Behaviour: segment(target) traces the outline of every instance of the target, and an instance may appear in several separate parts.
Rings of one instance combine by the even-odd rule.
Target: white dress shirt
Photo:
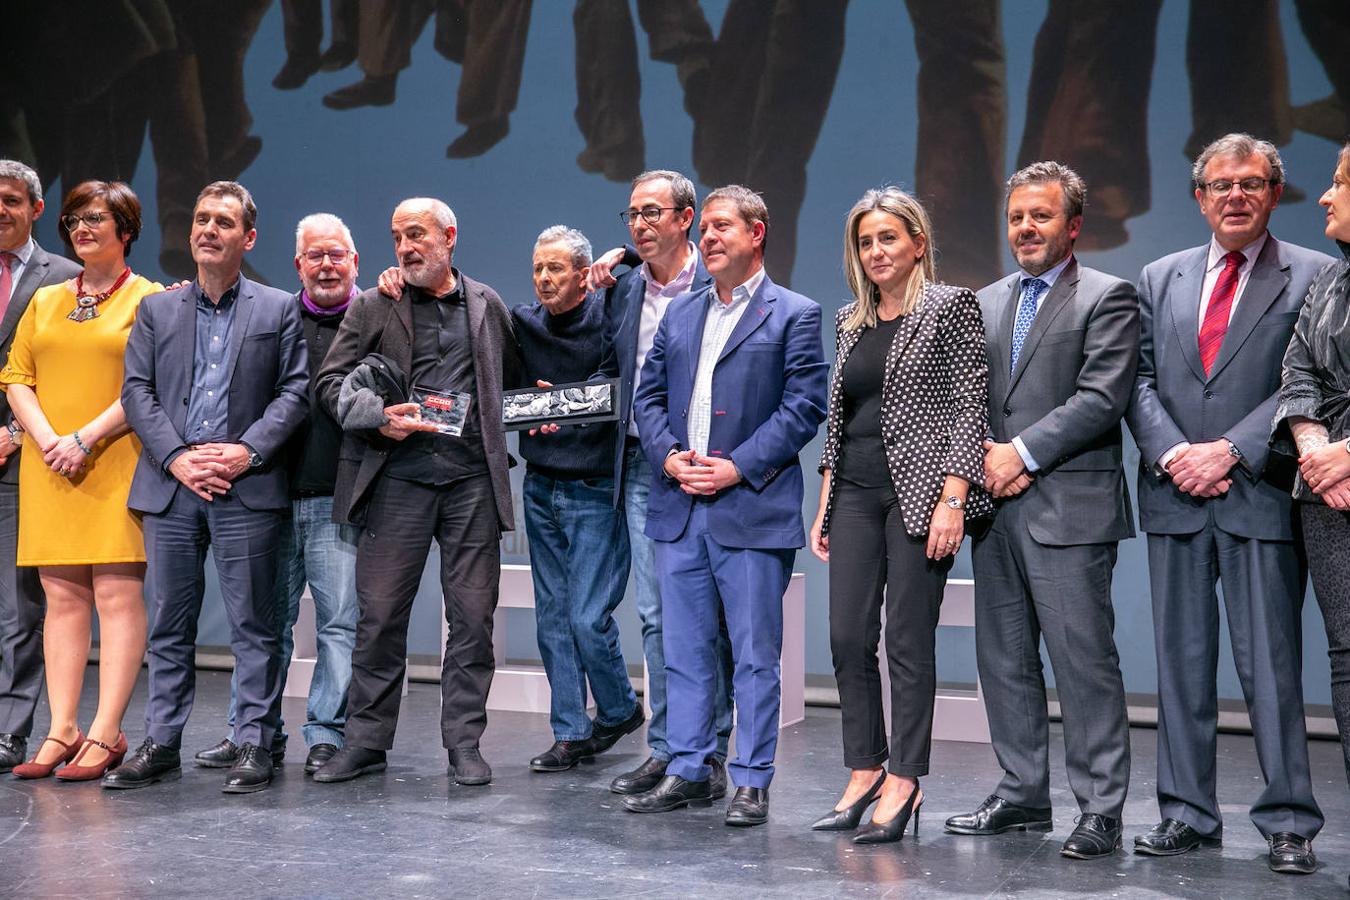
[[[762,266],[745,283],[733,289],[731,303],[723,304],[715,287],[708,291],[708,310],[703,332],[699,358],[689,409],[689,447],[701,455],[707,455],[712,412],[711,394],[713,371],[726,343],[748,306],[751,299],[767,276]]]

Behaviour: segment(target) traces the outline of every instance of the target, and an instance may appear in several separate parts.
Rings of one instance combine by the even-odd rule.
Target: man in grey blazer
[[[10,411],[7,395],[0,395],[0,451],[0,773],[8,772],[24,760],[43,677],[42,624],[45,602],[36,567],[16,567],[18,524],[18,473],[21,442],[19,426]],[[65,258],[47,254],[32,237],[33,222],[44,212],[41,182],[32,168],[18,161],[0,159],[0,362],[8,355],[17,324],[37,289],[75,277],[81,267]]]
[[[202,190],[194,206],[190,243],[198,274],[191,284],[144,298],[127,342],[122,402],[128,421],[143,445],[127,504],[143,515],[147,561],[149,695],[146,706],[147,738],[131,758],[103,778],[105,789],[137,788],[180,777],[180,737],[193,704],[195,640],[204,587],[203,563],[208,545],[215,561],[235,659],[237,758],[222,787],[226,793],[249,793],[267,788],[274,772],[270,751],[276,725],[272,711],[282,686],[274,591],[277,540],[289,499],[283,446],[308,413],[306,348],[297,305],[288,293],[253,283],[239,274],[243,256],[256,241],[256,208],[246,188],[234,182],[214,182]]]
[[[999,500],[995,521],[973,544],[977,657],[996,757],[1006,773],[993,794],[973,812],[946,820],[953,833],[987,835],[1014,829],[1051,830],[1047,709],[1039,646],[1043,636],[1054,671],[1063,723],[1069,781],[1083,814],[1060,852],[1083,860],[1108,855],[1120,847],[1121,815],[1129,777],[1128,721],[1113,627],[1111,583],[1118,542],[1133,535],[1132,515],[1122,467],[1121,418],[1129,400],[1137,363],[1139,315],[1136,291],[1127,282],[1078,264],[1071,250],[1081,228],[1085,187],[1077,173],[1060,163],[1039,161],[1011,176],[1005,197],[1009,245],[1021,271],[978,292],[987,333],[990,440],[986,442],[985,485]]]
[[[1311,788],[1301,688],[1301,617],[1306,572],[1298,551],[1288,483],[1280,484],[1281,460],[1269,453],[1270,425],[1280,385],[1281,363],[1310,283],[1331,257],[1275,239],[1266,228],[1284,187],[1283,165],[1273,143],[1231,133],[1206,146],[1192,168],[1195,196],[1213,235],[1204,245],[1164,257],[1144,267],[1139,284],[1142,324],[1139,371],[1127,420],[1141,453],[1138,486],[1141,527],[1147,532],[1158,674],[1158,796],[1162,822],[1134,840],[1136,852],[1163,857],[1221,844],[1222,820],[1215,792],[1217,704],[1215,678],[1219,649],[1216,582],[1221,581],[1236,668],[1246,697],[1265,787],[1251,808],[1251,820],[1271,844],[1269,864],[1277,872],[1312,872],[1316,866],[1310,843],[1324,822]]]
[[[494,289],[463,274],[451,264],[458,233],[455,213],[441,200],[414,197],[399,204],[390,222],[403,285],[400,296],[390,299],[372,288],[353,300],[319,373],[316,396],[344,429],[333,503],[336,520],[363,525],[355,563],[359,614],[347,703],[346,744],[313,774],[315,782],[341,782],[384,769],[397,726],[411,610],[433,538],[440,550],[440,578],[449,630],[443,657],[441,731],[452,777],[461,785],[487,785],[493,774],[478,747],[486,722],[486,703],[495,668],[492,633],[500,580],[500,535],[514,527],[508,456],[502,422],[502,390],[519,382],[520,363],[509,312]],[[413,391],[464,410],[457,433],[443,433],[421,417],[421,404],[398,397],[374,397],[369,419],[361,419],[340,403],[347,377],[371,354],[380,354],[387,372],[395,369]]]

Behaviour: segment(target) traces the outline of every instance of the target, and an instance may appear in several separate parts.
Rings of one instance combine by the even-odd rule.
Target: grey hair
[[[1086,185],[1081,176],[1068,166],[1055,161],[1039,161],[1024,167],[1012,175],[1006,183],[1004,201],[1005,212],[1013,190],[1032,184],[1057,183],[1061,186],[1066,217],[1072,219],[1083,215],[1086,201]]]
[[[431,212],[434,220],[440,228],[457,227],[457,220],[454,212],[448,205],[439,199],[423,197],[412,197],[404,200],[398,204],[396,210],[411,206],[425,208]]]
[[[1210,161],[1219,156],[1232,157],[1243,160],[1258,153],[1265,158],[1271,170],[1271,180],[1277,185],[1283,185],[1285,181],[1283,162],[1277,149],[1271,142],[1257,138],[1247,133],[1229,133],[1213,141],[1203,149],[1193,164],[1191,174],[1193,187],[1199,190],[1204,181],[1204,173]]]
[[[574,268],[584,268],[591,264],[593,257],[592,245],[586,236],[578,230],[564,225],[555,225],[542,230],[535,243],[536,252],[542,246],[553,244],[562,244],[569,250]]]
[[[339,231],[348,250],[355,252],[354,242],[350,230],[338,216],[328,213],[313,213],[302,218],[296,226],[296,253],[299,254],[303,249],[303,239],[306,232],[312,229],[334,229]]]
[[[43,201],[42,184],[34,169],[19,161],[10,159],[0,159],[0,178],[21,181],[26,185],[31,203],[35,205]]]
[[[673,205],[679,210],[695,207],[697,201],[695,188],[691,180],[682,174],[672,170],[663,170],[658,169],[643,171],[632,180],[631,186],[634,190],[640,185],[647,182],[657,180],[667,180],[671,187]]]

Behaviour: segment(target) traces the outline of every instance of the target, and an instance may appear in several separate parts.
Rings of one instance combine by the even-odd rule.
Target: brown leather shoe
[[[79,752],[71,763],[56,770],[54,774],[58,780],[71,782],[99,780],[110,770],[120,765],[128,751],[128,744],[124,733],[119,733],[117,740],[112,746],[86,737]],[[78,764],[78,760],[82,757],[86,748],[92,746],[100,747],[108,753],[102,762],[88,766]]]
[[[53,737],[47,736],[43,743],[48,741],[58,744],[66,750],[58,759],[50,763],[36,763],[36,753],[34,759],[15,767],[11,773],[16,777],[22,779],[39,779],[51,776],[56,768],[72,761],[78,753],[85,740],[85,736],[82,732],[78,732],[75,741],[69,744]],[[39,753],[42,747],[40,743]]]

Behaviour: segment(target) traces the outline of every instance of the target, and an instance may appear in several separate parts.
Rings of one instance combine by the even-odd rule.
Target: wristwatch
[[[962,499],[955,495],[951,495],[946,497],[943,502],[950,508],[954,510],[963,510],[965,505]]]
[[[1242,453],[1231,440],[1226,440],[1229,455],[1236,460],[1242,460]]]
[[[261,467],[263,463],[263,459],[259,453],[255,450],[249,448],[249,468],[256,468]]]

